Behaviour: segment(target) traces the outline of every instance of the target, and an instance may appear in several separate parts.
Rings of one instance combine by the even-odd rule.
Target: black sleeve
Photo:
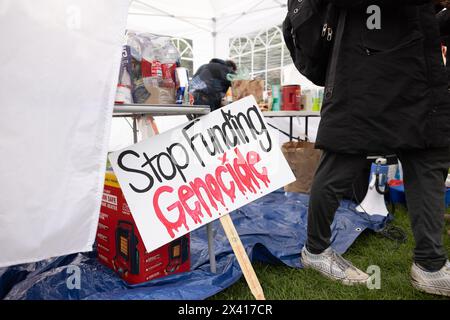
[[[327,1],[336,5],[340,7],[348,8],[373,5],[393,6],[410,5],[420,5],[432,2],[429,0],[327,0]]]
[[[436,15],[439,24],[440,32],[442,37],[446,37],[450,36],[450,10],[444,10],[440,12]]]
[[[200,77],[200,76],[204,71],[204,70],[206,67],[206,65],[203,65],[199,67],[197,71],[196,71],[192,77],[192,78],[199,77]]]

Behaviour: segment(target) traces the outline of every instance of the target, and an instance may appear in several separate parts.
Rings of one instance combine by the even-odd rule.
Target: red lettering
[[[209,206],[204,199],[201,193],[201,189],[203,189],[206,193],[208,197],[211,204],[216,208],[217,208],[217,206],[214,201],[210,192],[206,184],[202,179],[198,178],[197,178],[192,182],[190,184],[191,188],[193,189],[198,199],[206,211],[209,216],[212,217],[212,215]]]
[[[238,148],[234,148],[236,158],[230,160],[231,163],[227,163],[216,168],[214,174],[207,174],[204,179],[196,178],[187,185],[180,186],[177,192],[178,200],[166,208],[166,212],[162,211],[159,204],[160,196],[164,193],[172,194],[174,190],[171,186],[163,186],[157,189],[153,198],[153,204],[157,218],[166,228],[171,238],[174,238],[180,227],[184,226],[188,232],[189,230],[186,219],[186,212],[195,224],[201,224],[205,217],[204,211],[212,218],[211,207],[219,211],[217,201],[228,211],[223,194],[227,195],[234,204],[236,197],[236,188],[245,196],[246,192],[256,193],[260,186],[259,181],[263,182],[267,188],[270,182],[267,168],[263,167],[259,170],[254,166],[262,160],[260,156],[257,152],[249,151],[244,159],[244,157]],[[228,186],[224,184],[223,177],[224,172],[230,174]],[[166,217],[170,214],[174,215],[173,211],[178,214],[177,220],[173,222]],[[226,160],[225,154],[221,160]],[[209,202],[206,201],[205,192]],[[194,208],[190,207],[194,204]]]
[[[205,181],[208,187],[208,188],[215,199],[215,200],[220,202],[224,207],[225,205],[224,200],[222,194],[221,189],[219,185],[215,179],[211,174],[207,174],[205,178]],[[218,209],[217,205],[214,203],[213,205],[216,210]]]
[[[222,173],[227,173],[228,171],[226,167],[222,166],[221,166],[217,168],[215,172],[216,180],[220,187],[231,200],[234,204],[235,197],[236,199],[235,190],[235,184],[232,180],[230,183],[230,187],[228,189],[223,182]]]
[[[155,193],[153,199],[153,204],[155,211],[156,215],[161,222],[166,228],[170,236],[173,238],[175,237],[174,231],[178,232],[178,229],[182,226],[189,230],[188,225],[187,227],[185,213],[183,207],[179,201],[174,203],[167,208],[168,211],[172,211],[177,207],[179,216],[177,221],[173,222],[169,221],[162,212],[159,205],[159,198],[161,194],[165,192],[172,193],[174,189],[168,186],[163,186],[158,188]]]
[[[228,163],[227,162],[226,167],[227,169],[230,174],[233,178],[234,182],[235,181],[238,188],[240,192],[244,195],[246,194],[246,190],[243,185],[239,179],[239,178],[233,169],[232,165]]]
[[[266,167],[262,167],[262,173],[258,172],[256,168],[255,169],[255,164],[259,162],[261,159],[260,155],[257,152],[251,151],[246,155],[247,162],[254,175],[265,184],[266,188],[270,182],[269,178],[268,177],[268,172]]]
[[[188,205],[187,201],[192,198],[195,194],[192,189],[185,185],[184,185],[179,188],[178,193],[178,197],[184,208],[193,220],[195,224],[200,223],[201,223],[203,216],[204,216],[201,209],[200,202],[198,201],[194,201],[195,207],[196,208],[192,209]]]
[[[237,158],[235,158],[233,162],[235,171],[239,177],[240,181],[245,185],[250,192],[254,193],[258,192],[257,191],[254,186],[256,184],[256,188],[260,188],[259,184],[255,177],[254,178],[253,172],[248,165],[238,148],[235,148],[234,150],[237,156]]]

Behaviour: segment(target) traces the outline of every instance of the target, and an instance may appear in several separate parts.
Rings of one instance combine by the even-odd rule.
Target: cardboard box
[[[233,101],[237,101],[250,95],[253,95],[258,103],[264,102],[264,98],[263,94],[265,85],[265,80],[233,80],[231,85],[233,97]]]
[[[175,88],[152,87],[151,87],[146,87],[147,91],[148,91],[149,95],[148,99],[145,102],[145,104],[175,104],[176,100],[176,97]]]
[[[105,178],[105,183],[96,242],[99,261],[106,266],[114,270],[122,279],[131,284],[136,284],[177,273],[185,272],[190,270],[190,239],[189,234],[178,239],[152,252],[146,252],[143,242],[132,217],[129,209],[116,177],[113,172],[107,171]]]

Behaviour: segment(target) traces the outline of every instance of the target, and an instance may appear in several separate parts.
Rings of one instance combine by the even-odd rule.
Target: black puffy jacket
[[[318,148],[344,153],[358,153],[367,154],[394,153],[399,150],[450,146],[450,104],[446,73],[441,53],[439,30],[432,3],[428,0],[328,0],[347,12],[344,32],[334,70],[328,70],[329,75],[335,74],[333,94],[325,97],[321,113],[322,117],[316,144]],[[381,8],[381,29],[370,30],[367,26],[367,7],[374,4]]]
[[[193,91],[194,101],[195,105],[209,105],[213,111],[221,107],[221,101],[231,84],[227,79],[227,74],[234,73],[231,67],[226,64],[222,59],[212,59],[209,63],[201,66],[197,71],[193,77],[190,91]]]

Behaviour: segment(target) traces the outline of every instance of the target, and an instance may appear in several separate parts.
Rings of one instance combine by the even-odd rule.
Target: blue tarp
[[[215,221],[213,227],[215,234],[215,250],[218,272],[213,275],[210,271],[206,232],[206,228],[201,228],[191,233],[191,272],[177,274],[138,285],[128,285],[110,270],[98,263],[94,252],[69,255],[35,263],[0,269],[0,298],[5,299],[180,299],[192,300],[205,299],[223,290],[238,281],[242,274],[240,268],[219,222]],[[232,213],[232,218],[248,254],[252,261],[259,261],[267,263],[281,263],[294,268],[301,268],[300,253],[306,239],[307,211],[308,195],[287,193],[278,190]],[[332,228],[332,246],[340,253],[344,253],[365,229],[380,230],[387,221],[383,217],[363,215],[355,212],[353,203],[344,200],[336,215]],[[67,281],[72,273],[68,272],[68,266],[77,266],[81,272],[80,289],[68,289]]]

